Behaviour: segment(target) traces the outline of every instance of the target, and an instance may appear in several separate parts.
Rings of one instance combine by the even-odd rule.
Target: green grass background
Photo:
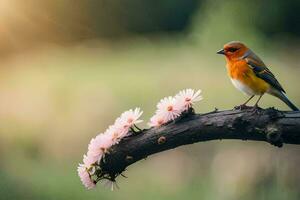
[[[185,88],[201,89],[204,99],[195,105],[196,113],[203,113],[218,109],[231,109],[245,101],[247,97],[233,87],[227,75],[224,58],[216,54],[223,44],[232,40],[241,40],[250,46],[267,64],[286,90],[289,97],[296,105],[300,106],[299,80],[299,46],[297,42],[291,43],[284,39],[266,38],[250,25],[252,19],[246,17],[237,29],[236,15],[228,11],[233,4],[225,2],[221,4],[206,4],[205,12],[194,16],[193,21],[186,33],[138,36],[116,41],[102,39],[79,42],[67,45],[48,43],[31,48],[0,60],[0,199],[58,200],[63,199],[81,200],[96,199],[114,200],[153,199],[174,200],[178,199],[231,200],[246,200],[261,199],[265,200],[300,199],[299,147],[294,145],[286,145],[281,149],[262,142],[224,140],[193,144],[151,156],[129,167],[125,174],[128,178],[118,178],[119,190],[112,192],[99,185],[96,190],[88,191],[81,185],[76,170],[91,138],[105,130],[119,114],[130,108],[141,107],[144,111],[142,127],[146,127],[146,123],[154,112],[157,102],[163,97],[173,95]],[[276,98],[265,95],[259,105],[264,108],[273,106],[282,110],[290,109]],[[250,8],[236,2],[244,11]]]
[[[232,86],[226,74],[224,59],[213,52],[194,45],[189,45],[189,41],[176,42],[164,41],[135,40],[124,44],[105,47],[91,47],[87,44],[69,47],[48,47],[6,60],[1,70],[0,87],[1,91],[0,126],[1,159],[0,186],[1,199],[154,199],[179,199],[188,198],[215,199],[299,199],[298,147],[289,144],[280,149],[260,142],[236,141],[218,141],[194,144],[152,156],[128,168],[126,174],[129,178],[119,178],[120,191],[112,192],[100,186],[95,191],[86,191],[77,177],[76,168],[86,150],[89,140],[97,134],[104,131],[122,111],[139,106],[144,110],[143,120],[146,122],[153,113],[157,102],[164,96],[173,95],[178,91],[185,88],[202,89],[204,99],[195,106],[196,111],[201,113],[211,111],[216,107],[220,109],[230,109],[244,101],[247,98]],[[300,105],[300,98],[297,85],[299,70],[295,57],[286,62],[285,53],[278,52],[277,56],[265,53],[258,48],[258,52],[271,67],[295,104]],[[274,106],[280,109],[288,109],[283,103],[272,97],[266,95],[261,102],[262,107]],[[215,44],[215,49],[222,47]]]

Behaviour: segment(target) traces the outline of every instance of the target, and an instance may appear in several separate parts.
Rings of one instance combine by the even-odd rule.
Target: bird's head
[[[248,47],[242,43],[237,41],[233,41],[224,45],[223,49],[219,50],[217,53],[217,54],[221,54],[225,55],[227,59],[231,60],[232,59],[236,59],[241,57],[245,54],[248,49]]]

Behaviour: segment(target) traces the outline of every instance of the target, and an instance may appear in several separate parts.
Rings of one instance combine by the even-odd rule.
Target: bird
[[[267,93],[280,99],[294,111],[300,111],[288,98],[285,91],[275,76],[268,68],[260,58],[249,48],[241,42],[237,41],[232,41],[225,44],[217,53],[225,56],[227,71],[232,83],[237,89],[250,96],[250,98],[244,103],[238,107],[241,109],[250,107],[246,105],[254,96],[258,95],[259,97],[254,106],[253,105],[254,110],[258,108],[258,104],[264,94]]]

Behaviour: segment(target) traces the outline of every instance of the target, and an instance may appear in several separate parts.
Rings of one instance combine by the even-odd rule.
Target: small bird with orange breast
[[[258,108],[258,103],[263,95],[266,93],[268,93],[278,98],[288,105],[292,110],[297,111],[299,110],[287,97],[284,90],[273,74],[266,66],[260,58],[245,45],[241,42],[233,41],[225,44],[223,49],[220,50],[216,53],[225,55],[226,60],[227,64],[228,73],[234,86],[239,90],[246,94],[250,96],[250,97],[245,103],[240,106],[240,108],[247,108],[246,104],[256,95],[260,95],[258,99],[253,108]]]

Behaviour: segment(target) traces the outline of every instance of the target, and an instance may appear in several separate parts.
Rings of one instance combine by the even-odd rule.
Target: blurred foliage
[[[85,191],[76,173],[76,166],[86,151],[89,140],[108,126],[122,111],[139,105],[144,111],[144,127],[155,109],[155,105],[161,97],[174,94],[181,89],[190,87],[203,90],[204,100],[195,106],[196,111],[201,113],[210,111],[217,107],[221,109],[233,108],[246,98],[232,86],[226,75],[223,58],[185,42],[138,39],[111,46],[102,43],[91,47],[87,44],[63,48],[49,46],[14,57],[1,64],[7,67],[0,69],[0,88],[1,92],[0,105],[0,154],[1,158],[0,169],[0,199],[123,199],[192,199],[197,198],[208,199],[249,200],[256,199],[279,200],[284,199],[297,200],[300,196],[300,174],[297,169],[300,163],[297,146],[288,145],[280,149],[260,142],[224,141],[200,143],[155,155],[128,168],[126,174],[129,179],[119,178],[120,190],[112,192],[100,186],[94,191]],[[265,56],[264,60],[272,66],[272,71],[277,75],[287,91],[289,96],[296,104],[300,105],[300,98],[297,85],[299,71],[297,58],[289,59],[287,67],[281,68],[284,54],[277,56]],[[282,109],[288,109],[285,105],[275,98],[266,95],[261,103],[263,107],[275,106]]]
[[[256,27],[263,32],[266,36],[271,37],[278,36],[286,34],[287,36],[291,36],[295,39],[300,36],[299,16],[298,12],[300,9],[300,1],[294,0],[284,0],[286,1],[278,0],[269,0],[265,1],[256,1],[257,15],[254,25]]]
[[[220,32],[229,34],[238,35],[242,32],[246,35],[256,32],[255,36],[259,35],[265,39],[275,39],[287,41],[291,43],[299,42],[298,37],[300,33],[298,11],[300,7],[300,2],[295,0],[254,1],[242,0],[238,1],[232,0],[225,1],[219,0],[119,0],[112,1],[106,0],[88,0],[84,1],[76,0],[44,0],[46,1],[32,0],[25,1],[17,0],[1,0],[3,1],[0,5],[0,21],[2,25],[0,27],[0,53],[5,54],[8,52],[23,51],[24,48],[31,48],[33,44],[39,43],[52,42],[61,44],[77,42],[93,39],[106,38],[114,41],[138,35],[145,35],[179,33],[191,33],[191,23],[200,33],[208,31],[207,24],[213,18],[223,17],[213,23],[215,31]],[[199,20],[192,20],[196,17]]]
[[[245,100],[244,96],[233,87],[228,79],[224,65],[224,59],[214,53],[226,42],[232,40],[241,40],[248,44],[263,58],[285,88],[289,97],[296,105],[300,105],[300,93],[297,85],[300,73],[299,62],[299,29],[297,15],[299,1],[281,0],[267,1],[175,0],[147,1],[129,0],[43,0],[0,0],[0,7],[0,115],[0,199],[147,199],[199,199],[250,200],[254,199],[275,200],[287,199],[292,200],[300,200],[299,146],[287,145],[279,149],[258,142],[224,141],[207,142],[180,148],[153,156],[130,167],[127,172],[128,179],[119,178],[120,190],[113,193],[99,186],[95,191],[85,191],[76,174],[76,166],[86,151],[89,140],[108,126],[122,111],[139,105],[144,111],[145,128],[147,120],[153,114],[156,102],[162,97],[174,94],[181,89],[188,88],[203,89],[204,100],[195,106],[196,111],[201,113],[211,111],[216,107],[220,109],[229,109]],[[267,94],[260,103],[262,107],[274,106],[280,109],[288,109],[283,103]],[[290,44],[296,47],[292,52]]]

